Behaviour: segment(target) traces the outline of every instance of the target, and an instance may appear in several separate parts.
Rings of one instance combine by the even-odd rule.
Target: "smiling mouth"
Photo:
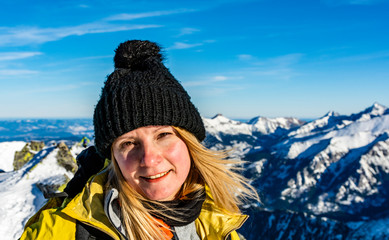
[[[169,170],[163,173],[158,174],[151,176],[143,177],[141,178],[145,178],[147,180],[153,180],[161,178],[167,175],[171,170]]]

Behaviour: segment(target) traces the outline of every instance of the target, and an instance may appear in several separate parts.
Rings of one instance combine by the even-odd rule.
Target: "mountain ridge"
[[[385,222],[385,217],[379,217],[388,210],[389,188],[389,139],[389,113],[388,108],[375,102],[373,105],[355,114],[345,115],[330,111],[322,117],[278,132],[274,131],[266,135],[256,135],[252,132],[249,141],[244,142],[248,151],[235,155],[247,161],[245,174],[261,194],[265,209],[272,211],[276,210],[289,211],[296,214],[304,213],[321,218],[326,218],[339,223],[346,221],[350,226],[360,221],[367,225],[372,221],[381,220]],[[219,147],[226,146],[230,149],[236,149],[240,150],[244,140],[240,134],[225,135],[222,142],[207,142],[208,146],[215,146]],[[361,230],[349,228],[350,231],[359,236],[365,234],[367,239],[372,239],[372,233],[355,233]],[[386,238],[389,232],[377,233]],[[349,238],[348,234],[342,233],[342,239]],[[263,227],[263,231],[270,230]],[[246,139],[249,134],[245,133]]]

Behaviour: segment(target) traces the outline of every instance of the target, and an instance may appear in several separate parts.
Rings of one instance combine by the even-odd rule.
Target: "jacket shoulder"
[[[31,224],[25,228],[20,240],[27,240],[38,239],[36,240],[45,239],[75,239],[76,227],[76,221],[56,209],[49,209],[41,211],[41,212],[38,220]]]
[[[55,197],[56,198],[50,198],[45,205],[29,219],[25,225],[25,228],[29,227],[32,224],[40,220],[39,219],[39,218],[42,212],[43,211],[49,209],[53,209],[57,208],[61,206],[64,200],[63,198],[59,198]]]
[[[101,174],[90,179],[81,193],[77,194],[73,199],[66,201],[59,199],[50,199],[27,223],[20,239],[75,239],[77,231],[77,222],[85,222],[91,226],[109,233],[113,236],[117,235],[111,230],[109,221],[106,217],[103,208],[103,188],[106,178],[106,174]]]
[[[231,213],[224,209],[217,207],[212,198],[208,196],[203,204],[202,209],[199,216],[195,222],[197,231],[201,239],[206,239],[211,237],[211,239],[227,239],[236,240],[240,238],[236,232],[236,230],[240,228],[249,216],[235,213]]]

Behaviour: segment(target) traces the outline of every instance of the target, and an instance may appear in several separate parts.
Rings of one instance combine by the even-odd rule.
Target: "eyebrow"
[[[155,132],[161,129],[166,128],[171,128],[171,126],[165,125],[161,125],[163,126],[159,126],[153,131]]]
[[[150,126],[144,126],[147,127],[155,127],[157,128],[152,131],[154,133],[160,130],[165,128],[169,128],[169,131],[171,127],[174,132],[174,128],[173,128],[169,125],[151,126],[153,125]],[[122,136],[118,137],[115,141],[115,142],[118,141],[125,139],[134,138],[134,136]]]

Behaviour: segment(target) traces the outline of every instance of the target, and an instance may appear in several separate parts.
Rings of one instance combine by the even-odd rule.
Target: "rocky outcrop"
[[[14,170],[18,170],[24,166],[24,164],[25,164],[33,158],[36,153],[42,150],[45,145],[44,142],[36,141],[31,141],[25,145],[21,151],[16,151],[15,153],[13,165],[14,166]]]
[[[69,150],[68,146],[63,142],[60,142],[58,145],[57,161],[59,165],[63,167],[68,171],[75,173],[77,169],[77,165],[76,161]]]

